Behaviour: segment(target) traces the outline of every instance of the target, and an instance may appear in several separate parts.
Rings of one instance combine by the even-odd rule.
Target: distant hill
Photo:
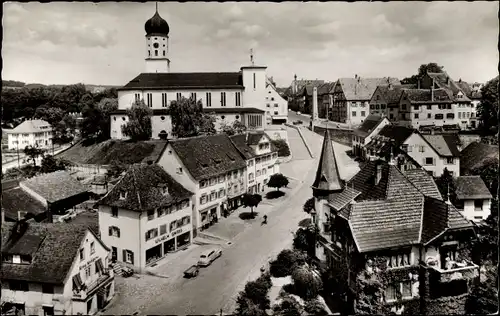
[[[29,89],[43,87],[54,87],[59,88],[70,85],[71,84],[56,84],[46,85],[38,83],[29,83],[27,84],[23,82],[11,80],[2,80],[2,88],[20,88],[24,87]],[[85,84],[87,91],[94,92],[98,92],[107,89],[114,88],[118,88],[122,86],[110,85],[103,85],[89,84]]]

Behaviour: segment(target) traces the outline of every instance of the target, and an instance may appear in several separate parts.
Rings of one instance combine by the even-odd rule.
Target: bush
[[[294,286],[294,290],[297,295],[306,300],[316,298],[322,289],[323,285],[320,276],[315,274],[311,269],[305,266],[297,267],[292,273],[292,278]]]
[[[290,275],[295,267],[301,266],[305,264],[307,260],[307,255],[301,251],[295,250],[285,249],[278,255],[276,260],[270,262],[270,272],[273,277],[284,277]]]
[[[271,142],[278,150],[278,156],[281,157],[286,157],[290,156],[290,150],[288,145],[286,141],[282,139],[277,139],[279,140],[272,140]]]
[[[301,316],[302,314],[302,309],[300,305],[296,300],[296,299],[291,296],[287,296],[283,298],[281,302],[273,307],[273,315],[294,316]]]
[[[305,302],[305,310],[308,314],[315,315],[322,315],[320,316],[328,315],[328,314],[323,305],[318,299],[313,299]]]
[[[237,310],[237,314],[242,315],[255,315],[251,313],[261,314],[259,311],[264,311],[270,307],[270,301],[268,297],[268,292],[272,286],[271,278],[269,274],[264,274],[254,281],[251,281],[246,284],[244,289],[239,295],[237,300],[238,306]]]

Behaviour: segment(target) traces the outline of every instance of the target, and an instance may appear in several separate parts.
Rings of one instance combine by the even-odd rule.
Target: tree
[[[179,137],[190,137],[202,134],[211,134],[215,133],[215,119],[212,115],[204,114],[201,100],[197,101],[195,99],[189,98],[189,99],[182,97],[180,100],[172,102],[170,106],[169,111],[172,122],[172,133]]]
[[[239,120],[235,120],[232,125],[233,131],[234,129],[235,134],[240,134],[244,133],[247,129],[247,127]]]
[[[88,105],[83,108],[82,113],[83,120],[81,130],[81,134],[83,138],[94,138],[98,139],[102,137],[102,132],[100,128],[99,122],[103,119],[101,111],[94,105]]]
[[[245,286],[244,290],[240,292],[237,299],[236,315],[266,315],[265,310],[270,307],[270,301],[268,297],[268,293],[272,285],[271,279],[269,274],[263,274],[258,278],[254,281],[249,281]]]
[[[465,309],[467,314],[485,315],[495,313],[498,309],[498,271],[496,265],[489,264],[483,265],[481,269],[481,279],[479,283],[474,285],[470,294],[467,298]]]
[[[489,81],[485,84],[481,90],[481,101],[477,109],[480,123],[480,127],[484,135],[488,135],[491,134],[491,131],[498,131],[498,113],[499,91],[498,93],[499,85],[499,76]]]
[[[97,107],[98,111],[100,111],[100,117],[99,126],[104,139],[110,138],[111,131],[110,116],[112,111],[118,109],[118,99],[114,98],[104,97],[98,102]]]
[[[317,315],[324,316],[328,315],[328,313],[325,308],[323,304],[317,299],[314,299],[306,301],[305,306],[305,310],[308,314],[313,315]]]
[[[273,308],[273,315],[286,316],[301,316],[302,314],[302,308],[299,302],[293,297],[289,295],[287,295],[282,299],[280,303],[275,305]]]
[[[237,306],[235,311],[235,315],[242,316],[267,316],[267,315],[266,311],[260,308],[258,304],[255,303],[250,299],[246,297],[240,293],[237,298],[236,300]]]
[[[278,156],[281,157],[286,157],[290,156],[290,150],[288,145],[286,141],[282,139],[279,139],[275,140],[271,140],[271,142],[278,150]]]
[[[61,170],[66,170],[67,166],[71,165],[70,164],[69,162],[61,159],[57,159],[55,158],[51,155],[47,155],[43,157],[41,164],[40,172],[45,173],[49,173]]]
[[[284,174],[279,173],[277,174],[273,174],[270,178],[267,184],[268,187],[276,188],[276,189],[278,192],[280,188],[288,186],[289,182],[288,178],[283,175]]]
[[[126,136],[130,137],[133,141],[137,141],[146,140],[150,139],[152,132],[151,118],[152,114],[152,110],[145,105],[143,101],[140,101],[133,104],[131,108],[127,110],[127,114],[129,118],[129,120],[126,124],[122,126],[122,133]]]
[[[275,260],[270,262],[270,272],[273,277],[284,277],[290,275],[295,268],[304,265],[307,261],[307,255],[303,252],[299,250],[284,249],[280,252]]]
[[[408,78],[404,78],[401,82],[403,84],[417,84],[419,79],[423,77],[427,72],[436,73],[442,73],[443,71],[443,67],[438,65],[437,63],[431,62],[433,63],[423,64],[418,68],[417,75],[412,75],[412,76]]]
[[[445,168],[442,175],[438,178],[435,181],[441,194],[446,201],[448,199],[448,195],[449,193],[450,203],[455,204],[457,200],[456,193],[456,188],[454,182],[453,177],[446,167]]]
[[[372,261],[370,260],[368,264],[372,270],[363,270],[357,275],[356,282],[356,314],[367,315],[385,315],[389,314],[389,310],[384,301],[384,290],[386,286],[385,274],[386,272],[386,259],[381,257],[380,258],[376,258]],[[401,293],[397,292],[399,301],[401,298]]]
[[[126,169],[125,165],[115,161],[113,161],[111,165],[106,174],[108,177],[112,178],[116,178],[122,175],[122,174]]]
[[[24,154],[30,158],[33,162],[33,166],[36,167],[36,159],[39,157],[43,157],[44,153],[44,150],[40,148],[31,146],[26,146],[24,150]]]
[[[315,210],[315,201],[314,197],[312,197],[308,199],[303,206],[303,210],[308,214],[313,210]]]
[[[304,265],[300,267],[296,267],[292,273],[293,286],[296,293],[302,298],[306,300],[312,299],[316,298],[322,289],[323,285],[320,276],[313,271],[308,267]]]
[[[244,205],[251,208],[251,213],[253,217],[253,208],[258,206],[259,204],[262,200],[262,196],[258,194],[253,194],[245,193],[242,198],[243,204]]]
[[[299,228],[294,235],[293,244],[293,248],[308,253],[312,259],[315,255],[315,247],[317,230],[317,226],[312,224],[305,228]]]

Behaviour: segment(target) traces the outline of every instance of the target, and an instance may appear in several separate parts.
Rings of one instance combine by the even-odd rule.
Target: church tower
[[[146,40],[146,73],[168,73],[170,70],[169,47],[169,24],[158,14],[158,4],[156,4],[156,11],[153,17],[148,20],[145,24]]]
[[[324,233],[324,226],[321,224],[327,222],[327,215],[328,207],[326,204],[330,194],[339,193],[344,190],[344,185],[340,177],[333,146],[328,130],[326,128],[325,132],[323,144],[315,179],[312,186],[315,204],[316,216],[315,221],[318,227],[320,233]]]

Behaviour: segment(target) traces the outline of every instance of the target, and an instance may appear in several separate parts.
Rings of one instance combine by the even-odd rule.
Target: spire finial
[[[250,51],[250,58],[252,66],[254,65],[254,61],[253,48],[251,48]]]
[[[156,0],[156,12],[158,12],[158,2]]]

